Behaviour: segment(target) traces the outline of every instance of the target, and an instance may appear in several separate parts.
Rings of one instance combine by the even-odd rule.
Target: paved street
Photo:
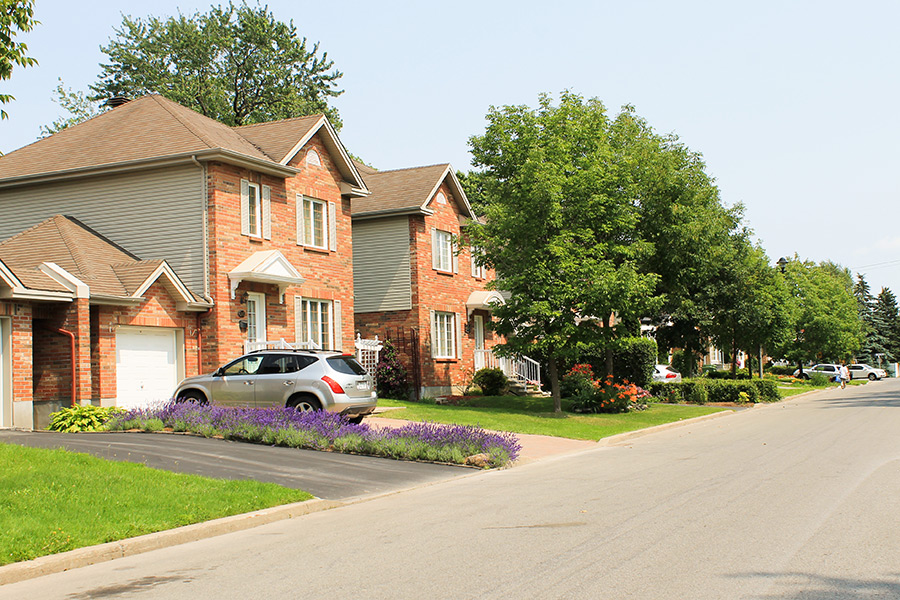
[[[142,598],[383,598],[826,599],[900,598],[900,381],[890,380],[844,390],[830,390],[785,403],[669,429],[613,445],[546,459],[506,470],[485,472],[257,528],[1,587],[0,598]]]

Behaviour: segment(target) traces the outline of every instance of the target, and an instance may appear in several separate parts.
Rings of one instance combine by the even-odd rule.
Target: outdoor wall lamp
[[[785,269],[788,263],[788,260],[783,257],[780,257],[776,263],[780,269],[781,273],[785,273]]]
[[[245,320],[240,320],[238,323],[239,327],[242,332],[246,332],[248,328],[248,322]]]

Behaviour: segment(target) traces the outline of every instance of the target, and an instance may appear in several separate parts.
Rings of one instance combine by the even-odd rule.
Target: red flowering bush
[[[563,377],[561,381],[561,397],[576,397],[592,393],[599,386],[599,382],[595,380],[594,374],[589,364],[584,363],[574,365]]]
[[[619,413],[647,409],[646,401],[652,396],[648,391],[626,380],[622,383],[614,383],[612,376],[609,376],[591,392],[580,394],[574,398],[573,405],[575,412],[590,413]]]

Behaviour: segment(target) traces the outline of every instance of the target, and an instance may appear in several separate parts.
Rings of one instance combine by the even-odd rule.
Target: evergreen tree
[[[873,312],[873,325],[880,333],[883,343],[881,352],[884,354],[883,361],[894,362],[900,358],[900,317],[896,298],[889,288],[882,288],[874,304]],[[873,357],[873,363],[878,364],[877,357]]]
[[[853,289],[857,304],[857,308],[862,328],[863,338],[862,346],[856,358],[860,362],[871,364],[877,364],[876,355],[885,352],[886,341],[882,329],[875,326],[874,308],[875,300],[870,291],[870,287],[863,275],[857,273],[857,281]]]

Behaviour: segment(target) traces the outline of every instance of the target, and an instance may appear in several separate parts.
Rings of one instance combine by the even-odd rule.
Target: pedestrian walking
[[[840,370],[840,377],[841,389],[845,388],[850,379],[850,374],[849,369],[845,363],[841,363]]]

